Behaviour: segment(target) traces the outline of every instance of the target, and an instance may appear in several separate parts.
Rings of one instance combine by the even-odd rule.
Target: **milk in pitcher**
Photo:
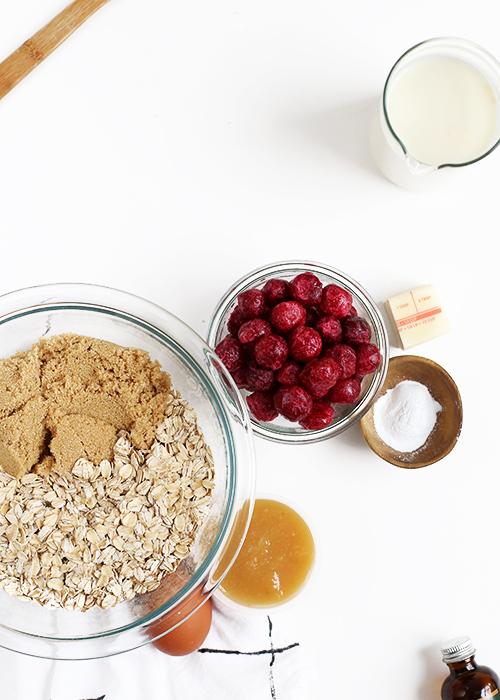
[[[386,100],[388,119],[396,136],[404,145],[408,154],[421,163],[431,165],[467,163],[476,159],[488,150],[493,143],[498,117],[496,100],[490,85],[478,70],[461,60],[439,56],[421,59],[408,68],[399,76]]]
[[[370,146],[373,157],[382,172],[396,184],[408,189],[419,190],[432,189],[452,180],[468,165],[481,159],[493,151],[500,142],[500,64],[491,54],[472,42],[452,37],[442,37],[421,42],[403,54],[390,71],[379,106],[370,127]]]

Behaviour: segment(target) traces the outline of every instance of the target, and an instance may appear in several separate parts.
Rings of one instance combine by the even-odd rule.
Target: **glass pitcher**
[[[373,157],[380,170],[395,184],[412,190],[430,189],[445,183],[464,167],[482,159],[493,151],[500,142],[500,63],[484,49],[468,41],[450,37],[427,40],[411,48],[398,59],[388,75],[379,107],[371,124],[370,145]]]

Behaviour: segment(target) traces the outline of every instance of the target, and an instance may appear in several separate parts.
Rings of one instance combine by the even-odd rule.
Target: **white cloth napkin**
[[[304,689],[316,679],[317,675],[305,651],[293,636],[285,629],[280,616],[238,614],[214,600],[214,612],[211,630],[201,649],[185,657],[168,657],[151,645],[126,653],[103,659],[88,661],[52,661],[34,658],[0,649],[0,672],[2,680],[2,700],[227,700],[298,700],[303,697]]]

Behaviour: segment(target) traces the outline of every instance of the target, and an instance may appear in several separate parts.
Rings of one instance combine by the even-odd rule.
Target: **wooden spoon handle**
[[[46,25],[23,44],[0,64],[0,100],[51,53],[84,22],[101,7],[110,0],[75,0]]]

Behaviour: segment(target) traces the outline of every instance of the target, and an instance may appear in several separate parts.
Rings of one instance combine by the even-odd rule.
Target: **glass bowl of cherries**
[[[293,444],[317,442],[341,434],[359,420],[372,406],[384,382],[389,358],[389,345],[387,331],[376,303],[358,283],[342,272],[319,263],[299,261],[277,262],[260,268],[237,281],[221,298],[211,318],[208,331],[208,343],[229,372],[235,384],[245,397],[254,433],[272,441]]]

